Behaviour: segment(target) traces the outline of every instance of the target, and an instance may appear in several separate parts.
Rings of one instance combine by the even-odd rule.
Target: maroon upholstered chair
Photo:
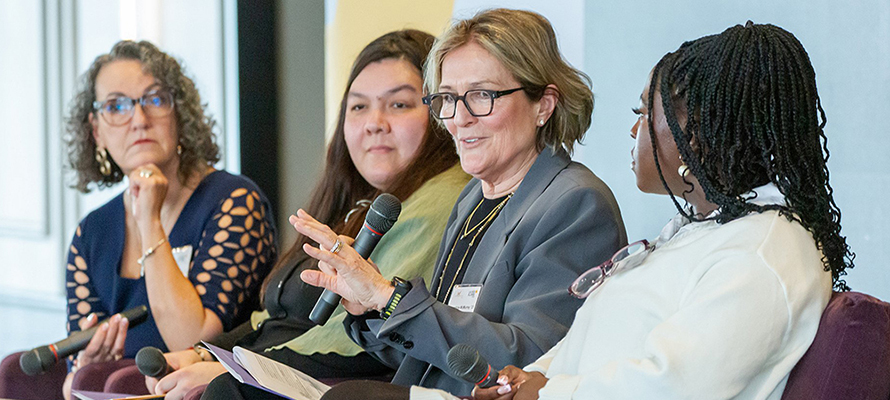
[[[126,367],[135,365],[134,359],[122,359],[115,361],[90,364],[79,369],[74,375],[72,383],[72,390],[78,390],[100,392],[104,391],[106,380],[115,372]]]
[[[22,352],[18,352],[7,356],[0,364],[0,398],[27,400],[57,399],[62,398],[62,387],[67,374],[67,365],[63,362],[57,364],[50,370],[43,374],[35,376],[26,376],[19,366],[19,358]],[[116,361],[105,363],[91,364],[82,368],[75,373],[72,383],[72,389],[101,392],[104,390],[106,379],[116,371],[124,367],[134,365],[134,359],[123,359]],[[134,392],[133,394],[147,393],[143,380],[142,386],[142,392]]]
[[[890,400],[890,304],[864,294],[855,292],[834,293],[821,319],[817,334],[812,345],[790,374],[782,399],[787,400],[832,400],[837,399]]]
[[[134,395],[145,395],[150,394],[145,384],[145,377],[138,370],[137,366],[134,364],[122,368],[111,373],[105,381],[103,391],[107,393],[124,393]]]
[[[65,362],[56,364],[52,369],[41,375],[33,376],[26,376],[19,366],[19,358],[23,352],[18,352],[5,357],[0,364],[0,398],[28,400],[58,399],[62,398],[62,387],[67,374],[67,367]]]

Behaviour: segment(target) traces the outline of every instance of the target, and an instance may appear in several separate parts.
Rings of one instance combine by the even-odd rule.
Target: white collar
[[[768,184],[755,188],[741,196],[748,202],[761,206],[770,205],[787,205],[785,197],[774,183],[770,182]],[[657,247],[667,242],[675,236],[682,228],[691,222],[681,213],[677,213],[663,228],[655,242],[655,246]],[[718,215],[719,209],[709,213],[708,218]]]

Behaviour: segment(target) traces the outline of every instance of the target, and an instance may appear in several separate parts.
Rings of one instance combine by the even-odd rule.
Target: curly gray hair
[[[89,192],[88,184],[96,182],[99,187],[108,187],[123,180],[124,174],[115,162],[109,157],[112,172],[107,176],[100,173],[99,165],[95,158],[96,148],[90,116],[93,111],[93,103],[96,99],[95,88],[96,79],[101,68],[112,61],[123,60],[135,60],[141,63],[144,71],[156,78],[163,87],[173,93],[176,124],[181,151],[178,178],[184,182],[189,175],[219,161],[220,157],[213,130],[215,122],[206,112],[194,83],[189,77],[185,76],[178,61],[160,50],[150,42],[121,41],[116,43],[108,54],[98,56],[83,76],[79,91],[72,102],[66,124],[67,135],[66,140],[69,167],[76,172],[76,180],[73,187],[82,192]]]

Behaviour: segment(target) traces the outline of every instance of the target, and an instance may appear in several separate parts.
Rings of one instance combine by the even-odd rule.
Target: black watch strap
[[[380,313],[380,317],[385,320],[390,317],[401,300],[412,288],[412,284],[408,281],[398,277],[394,277],[391,282],[395,290],[384,308]]]

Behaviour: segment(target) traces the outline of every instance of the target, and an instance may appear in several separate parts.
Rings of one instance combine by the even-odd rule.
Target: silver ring
[[[338,238],[332,247],[329,251],[333,254],[337,254],[341,249],[342,247],[342,243],[340,239]]]
[[[143,178],[148,178],[152,176],[153,172],[152,170],[147,169],[143,169],[139,171],[139,176]]]

